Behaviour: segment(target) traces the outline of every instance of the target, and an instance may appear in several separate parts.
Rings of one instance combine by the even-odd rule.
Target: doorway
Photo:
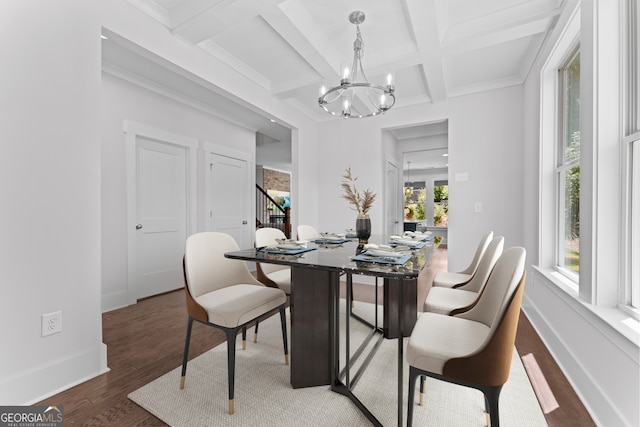
[[[448,230],[447,216],[448,212],[448,120],[386,130],[395,138],[399,158],[402,159],[402,191],[401,206],[403,229],[408,230],[415,230],[430,231],[435,235],[446,237]]]
[[[128,241],[128,298],[132,304],[143,298],[183,287],[182,259],[185,238],[195,230],[195,173],[197,140],[174,134],[142,124],[125,122],[125,135],[127,147]]]
[[[252,235],[253,231],[252,217],[251,194],[247,189],[251,187],[249,183],[251,177],[249,165],[251,160],[246,153],[205,142],[203,146],[207,166],[205,170],[205,198],[207,207],[208,223],[208,230],[226,233],[232,236],[240,248],[252,247],[253,243]]]

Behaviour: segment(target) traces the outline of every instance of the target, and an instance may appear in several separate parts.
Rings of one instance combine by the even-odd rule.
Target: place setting
[[[430,232],[423,233],[419,232],[414,232],[406,231],[402,236],[394,235],[390,236],[388,245],[394,247],[405,247],[413,250],[423,248],[432,238]]]
[[[263,247],[257,249],[257,251],[265,253],[283,255],[299,255],[316,249],[316,247],[312,247],[308,246],[309,241],[301,240],[300,241],[293,239],[276,239],[276,244]]]
[[[409,248],[399,246],[395,247],[390,245],[380,244],[364,244],[362,252],[351,258],[352,261],[361,262],[367,262],[381,264],[404,265],[413,255]]]
[[[341,245],[351,240],[344,234],[334,233],[328,232],[321,232],[320,237],[311,241],[314,243],[322,245]]]

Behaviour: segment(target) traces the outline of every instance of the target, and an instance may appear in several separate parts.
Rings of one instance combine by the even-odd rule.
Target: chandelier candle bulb
[[[343,102],[343,113],[342,113],[344,117],[348,117],[350,114],[350,104],[349,99],[345,98]]]
[[[351,74],[349,66],[345,64],[341,64],[341,85],[349,84],[350,82],[350,74]]]
[[[386,101],[386,97],[384,94],[380,96],[380,109],[383,110],[383,111],[388,109],[388,107]]]

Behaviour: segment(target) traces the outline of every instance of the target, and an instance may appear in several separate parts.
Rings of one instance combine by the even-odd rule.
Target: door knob
[[[245,220],[243,220],[242,224],[245,225],[247,224],[247,221]]]
[[[142,227],[142,224],[136,224],[136,230],[142,229],[143,225]]]

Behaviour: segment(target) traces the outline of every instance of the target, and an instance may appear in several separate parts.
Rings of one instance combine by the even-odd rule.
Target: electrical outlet
[[[41,318],[42,320],[42,337],[46,336],[61,332],[62,330],[62,311],[58,311],[53,313],[43,314]]]

